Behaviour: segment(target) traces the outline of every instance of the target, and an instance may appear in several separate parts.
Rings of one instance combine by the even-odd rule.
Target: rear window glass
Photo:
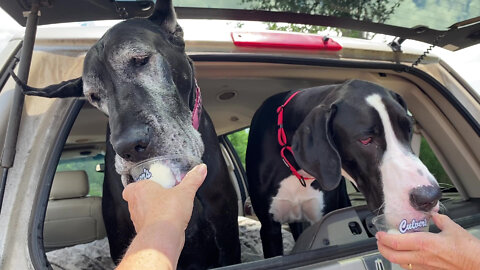
[[[104,164],[104,155],[100,154],[92,157],[85,157],[68,159],[60,160],[57,168],[57,172],[65,171],[69,171],[82,170],[86,172],[88,176],[89,184],[89,196],[102,196],[102,191],[104,176],[103,170],[97,171],[97,164],[99,167]]]
[[[436,179],[440,186],[443,192],[455,192],[456,190],[449,177],[437,158],[430,146],[424,137],[422,137],[421,141],[419,158],[425,165],[431,173]]]
[[[376,1],[372,0],[362,1],[295,1],[273,0],[230,0],[220,1],[210,0],[202,1],[180,0],[174,2],[175,6],[186,7],[217,8],[243,9],[250,10],[282,11],[317,15],[332,16],[392,25],[404,27],[415,27],[419,25],[426,26],[433,29],[446,30],[454,23],[477,17],[480,9],[480,1],[463,0],[449,1],[421,0],[394,0]]]
[[[227,135],[228,140],[230,141],[236,152],[242,164],[244,169],[246,168],[245,163],[245,159],[248,140],[249,132],[249,128],[247,128],[232,133]]]

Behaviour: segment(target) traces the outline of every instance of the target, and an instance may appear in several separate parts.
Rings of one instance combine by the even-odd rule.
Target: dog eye
[[[99,103],[101,99],[98,95],[94,93],[90,93],[89,96],[90,101],[94,103]]]
[[[371,143],[372,141],[372,137],[368,137],[368,138],[358,140],[364,145],[367,145]]]
[[[134,57],[132,59],[133,64],[137,67],[143,66],[147,64],[149,61],[150,56],[144,55],[146,56],[142,56]]]

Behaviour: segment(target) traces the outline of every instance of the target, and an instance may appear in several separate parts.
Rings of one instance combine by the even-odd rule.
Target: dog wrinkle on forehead
[[[177,96],[176,88],[174,84],[170,73],[164,63],[157,56],[153,56],[151,60],[156,62],[148,68],[139,73],[135,80],[139,84],[144,88],[148,90],[148,94],[155,100],[162,100],[166,96]]]
[[[115,46],[109,53],[108,58],[110,63],[114,68],[117,66],[122,66],[134,56],[140,56],[148,54],[152,51],[151,47],[141,42],[125,41],[120,44]]]

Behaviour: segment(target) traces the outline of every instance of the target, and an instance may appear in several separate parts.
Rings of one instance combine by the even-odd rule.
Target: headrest
[[[78,171],[71,171],[57,172],[54,178],[50,195],[50,199],[54,200],[75,198],[84,197],[88,194],[89,190],[88,176],[84,170],[80,170]]]

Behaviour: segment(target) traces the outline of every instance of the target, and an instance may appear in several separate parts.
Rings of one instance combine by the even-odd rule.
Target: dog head
[[[410,145],[412,136],[413,121],[409,115],[404,101],[399,95],[373,83],[355,80],[341,85],[328,98],[326,104],[318,106],[310,112],[296,132],[293,138],[292,147],[296,160],[302,168],[317,179],[324,190],[330,190],[336,187],[340,181],[342,168],[354,178],[355,184],[364,195],[371,210],[381,210],[387,213],[407,213],[407,215],[415,215],[420,211],[425,212],[438,211],[438,203],[441,193],[437,182],[425,166],[413,152]]]
[[[200,133],[192,126],[192,113],[196,96],[196,87],[193,66],[184,49],[183,31],[177,23],[171,1],[157,1],[153,15],[147,19],[133,19],[122,22],[109,29],[105,34],[88,52],[85,58],[82,77],[40,89],[27,88],[25,94],[61,98],[84,95],[90,103],[109,116],[109,124],[111,131],[110,141],[116,153],[116,168],[125,182],[130,167],[139,162],[152,157],[168,155],[185,155],[192,156],[200,160],[203,154],[204,148]]]

